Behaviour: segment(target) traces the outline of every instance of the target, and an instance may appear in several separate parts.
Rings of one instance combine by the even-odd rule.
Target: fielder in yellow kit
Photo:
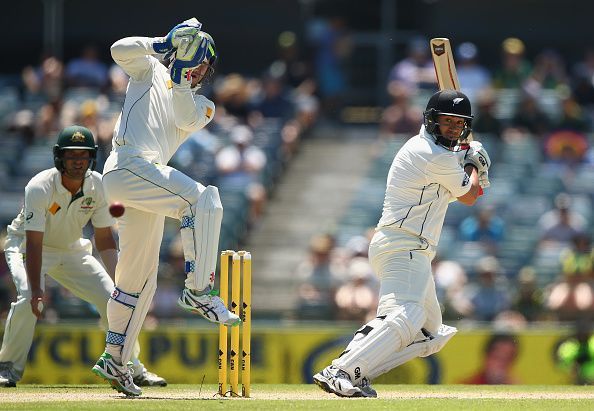
[[[114,288],[113,278],[117,259],[117,248],[111,228],[115,221],[108,213],[100,174],[93,171],[97,148],[91,132],[86,127],[74,126],[65,128],[60,134],[54,149],[55,168],[42,171],[32,178],[25,188],[25,197],[23,209],[7,228],[8,233],[5,245],[5,255],[17,292],[17,300],[13,302],[7,318],[0,356],[0,386],[12,387],[22,378],[37,319],[41,316],[46,274],[82,299],[94,305],[101,316],[102,323],[107,329],[107,302]],[[133,363],[133,377],[138,385],[166,385],[166,380],[147,371],[137,358],[139,347],[136,342]],[[92,255],[92,246],[89,240],[82,238],[83,228],[90,220],[95,229],[95,243],[105,267]]]
[[[118,391],[130,396],[138,396],[142,392],[133,382],[127,363],[156,289],[160,248],[166,216],[179,219],[187,278],[178,305],[187,310],[201,315],[210,321],[228,325],[237,325],[240,321],[238,316],[230,312],[213,290],[220,229],[223,211],[217,188],[212,186],[205,187],[177,170],[166,165],[178,148],[191,133],[206,126],[214,116],[215,106],[211,101],[195,92],[213,73],[217,55],[212,37],[201,30],[201,24],[194,18],[175,26],[164,38],[130,37],[116,41],[111,47],[112,58],[130,77],[122,112],[115,127],[111,153],[104,166],[103,181],[108,202],[121,202],[126,209],[119,223],[120,254],[116,269],[115,288],[107,308],[109,325],[105,351],[92,371],[106,380]],[[168,68],[157,59],[158,55],[172,57]]]

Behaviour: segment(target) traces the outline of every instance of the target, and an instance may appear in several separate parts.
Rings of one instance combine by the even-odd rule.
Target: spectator
[[[428,42],[423,38],[415,38],[408,45],[408,53],[407,57],[398,62],[392,69],[389,75],[388,84],[389,90],[392,83],[396,82],[403,85],[412,94],[416,94],[419,89],[422,90],[434,91],[437,87],[437,83],[435,75],[435,70],[429,52]]]
[[[507,384],[519,384],[518,380],[513,376],[512,371],[518,356],[519,350],[518,340],[516,336],[508,334],[495,334],[490,337],[485,344],[483,362],[479,371],[475,374],[460,382],[464,384],[492,385]]]
[[[292,117],[294,108],[292,103],[286,94],[285,87],[282,77],[269,72],[263,76],[261,93],[255,99],[250,106],[251,111],[255,112],[266,118],[277,118],[286,121]]]
[[[474,43],[468,42],[463,42],[456,48],[457,68],[458,77],[461,88],[461,91],[465,93],[471,101],[475,101],[480,91],[490,86],[491,82],[491,76],[489,71],[484,67],[478,63],[478,50]]]
[[[572,90],[577,102],[581,105],[591,109],[594,108],[594,49],[590,48],[585,51],[583,60],[579,62],[574,66],[572,74],[573,83]]]
[[[496,88],[520,89],[532,71],[531,66],[525,56],[525,45],[519,38],[506,38],[502,44],[501,65],[494,75],[493,83]]]
[[[390,137],[394,134],[408,134],[418,132],[418,120],[422,117],[422,113],[419,108],[412,104],[410,96],[410,90],[402,82],[393,81],[388,84],[388,92],[392,100],[391,104],[384,110],[381,117],[380,130],[381,135]]]
[[[501,269],[498,259],[492,256],[487,256],[482,258],[478,261],[476,269],[477,282],[470,283],[465,290],[466,297],[470,303],[470,311],[466,313],[469,318],[479,321],[492,321],[501,312],[508,310],[511,306],[510,295],[505,283],[505,279],[502,275]]]
[[[432,267],[436,288],[438,299],[442,304],[443,320],[460,320],[465,314],[470,312],[471,308],[471,304],[464,292],[468,280],[464,268],[457,262],[449,260],[442,260],[438,255],[432,262]]]
[[[345,19],[339,15],[326,19],[318,19],[312,22],[308,30],[308,36],[315,50],[315,65],[316,77],[322,101],[322,106],[326,115],[336,118],[343,103],[343,98],[348,86],[348,82],[344,67],[344,62],[351,54],[351,43],[347,28]]]
[[[366,257],[356,257],[351,260],[347,270],[347,274],[348,278],[347,282],[339,286],[334,297],[334,302],[336,307],[337,319],[353,321],[363,324],[373,319],[376,315],[378,300],[379,283]]]
[[[100,60],[98,55],[98,51],[96,47],[88,44],[83,50],[80,57],[72,60],[66,65],[65,75],[67,83],[70,87],[89,87],[101,89],[105,88],[108,84],[109,78],[107,65]]]
[[[544,318],[544,299],[542,290],[538,285],[536,276],[537,274],[532,266],[525,266],[519,272],[517,278],[517,290],[513,298],[512,309],[522,315],[529,323]]]
[[[548,308],[555,313],[560,320],[567,320],[579,318],[590,318],[594,313],[594,250],[592,249],[590,236],[586,234],[580,233],[573,237],[573,247],[562,252],[561,257],[562,272],[557,283],[552,286],[547,302]]]
[[[266,156],[260,148],[252,144],[253,137],[253,133],[248,126],[238,125],[231,130],[230,137],[232,144],[225,147],[218,152],[215,159],[217,171],[219,175],[217,184],[223,189],[226,187],[245,190],[246,195],[250,202],[250,217],[249,221],[253,223],[257,220],[263,211],[266,200],[266,190],[262,183],[260,174],[264,168],[267,161]]]
[[[47,56],[43,58],[39,67],[27,66],[22,70],[22,78],[25,88],[27,96],[36,96],[40,95],[47,99],[53,100],[61,97],[63,89],[64,68],[62,61],[53,56]]]
[[[499,138],[501,137],[503,129],[503,125],[500,119],[495,115],[496,97],[494,90],[490,88],[486,88],[479,92],[477,96],[477,111],[478,113],[475,120],[473,120],[472,126],[473,130],[479,134],[491,134]]]
[[[555,198],[554,205],[555,207],[541,216],[538,223],[541,233],[541,242],[550,242],[564,244],[569,244],[575,235],[585,230],[588,224],[587,220],[581,215],[571,209],[572,198],[566,193],[559,193]]]
[[[536,55],[534,66],[530,75],[523,86],[533,94],[536,95],[543,89],[559,89],[563,86],[569,86],[569,81],[568,76],[565,68],[565,64],[562,58],[556,50],[547,49]]]
[[[544,137],[550,129],[552,123],[549,117],[539,106],[536,98],[527,93],[523,93],[510,123],[510,128],[525,134],[530,134],[539,138]]]
[[[569,130],[579,132],[587,132],[591,131],[591,127],[590,120],[580,105],[571,94],[561,97],[561,111],[559,119],[554,125],[554,129],[561,130]]]
[[[460,225],[460,238],[465,241],[481,242],[492,255],[497,251],[498,245],[504,238],[505,226],[503,219],[498,216],[494,215],[494,208],[490,206],[483,206],[476,211],[474,215],[470,215],[463,220]]]
[[[309,255],[307,259],[299,264],[295,273],[295,277],[301,281],[298,290],[297,317],[301,319],[320,319],[327,320],[333,318],[335,314],[333,302],[335,291],[341,284],[339,279],[345,277],[340,266],[332,262],[332,256],[334,248],[334,239],[328,235],[316,235],[310,240]]]

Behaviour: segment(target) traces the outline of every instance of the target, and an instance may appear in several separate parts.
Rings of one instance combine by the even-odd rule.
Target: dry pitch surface
[[[467,386],[383,385],[375,386],[380,396],[376,399],[361,398],[355,399],[344,399],[325,393],[313,385],[257,385],[252,386],[252,397],[248,399],[221,397],[215,394],[216,385],[173,385],[163,388],[144,388],[142,397],[127,398],[103,385],[41,386],[31,385],[20,385],[16,388],[0,388],[0,410],[41,409],[45,410],[132,409],[161,410],[200,409],[318,409],[330,410],[337,409],[357,410],[393,409],[420,410],[428,409],[451,410],[536,410],[594,410],[594,387],[550,386]]]

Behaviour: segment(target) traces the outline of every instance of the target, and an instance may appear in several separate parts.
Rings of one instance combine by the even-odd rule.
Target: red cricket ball
[[[115,202],[110,205],[109,210],[110,214],[114,217],[116,218],[120,217],[124,214],[125,210],[125,209],[124,205],[118,202]]]

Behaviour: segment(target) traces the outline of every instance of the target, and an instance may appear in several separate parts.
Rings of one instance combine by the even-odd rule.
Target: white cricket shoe
[[[376,398],[377,396],[377,391],[372,388],[371,386],[371,382],[367,377],[363,377],[360,383],[355,386],[357,387],[361,390],[364,397],[369,397]]]
[[[167,381],[162,377],[158,375],[147,370],[143,367],[142,371],[137,375],[133,377],[133,381],[138,387],[145,386],[159,386],[163,387],[167,386]]]
[[[237,315],[228,310],[221,298],[216,295],[214,291],[203,295],[196,295],[192,290],[185,288],[182,292],[181,296],[178,300],[178,305],[182,308],[188,311],[199,314],[208,320],[214,323],[219,323],[228,326],[235,326],[240,324],[241,320]]]
[[[349,376],[346,372],[332,365],[331,365],[313,376],[314,381],[320,388],[329,393],[332,393],[341,397],[361,397],[365,396],[360,388],[353,385]]]
[[[109,382],[113,389],[128,396],[139,396],[142,392],[140,388],[134,383],[131,370],[128,365],[121,365],[117,363],[109,353],[104,352],[96,363],[92,368],[92,372],[102,378]]]

